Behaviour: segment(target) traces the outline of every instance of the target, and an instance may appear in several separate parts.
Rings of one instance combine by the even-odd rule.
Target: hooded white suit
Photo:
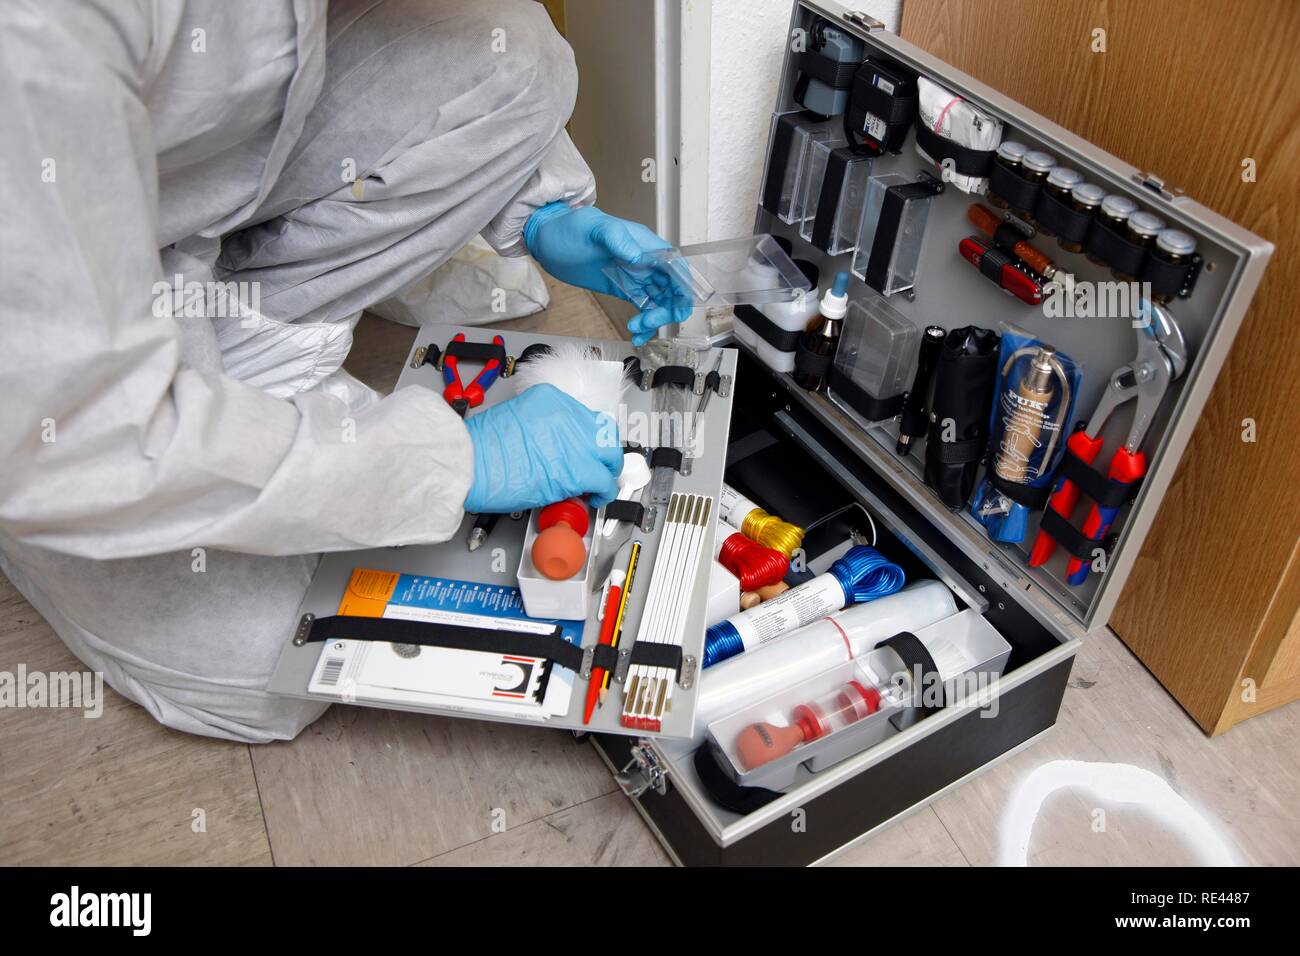
[[[339,372],[358,312],[426,276],[479,232],[503,254],[519,254],[521,226],[533,210],[553,200],[589,203],[595,194],[591,174],[563,130],[577,91],[572,55],[535,2],[344,0],[261,2],[8,0],[0,14],[0,166],[7,200],[0,221],[0,567],[84,662],[170,727],[251,742],[292,737],[324,709],[318,704],[269,697],[263,690],[321,551],[439,541],[455,533],[472,475],[472,449],[464,425],[435,392],[410,387],[376,402]],[[185,284],[218,281],[246,296],[243,311],[218,297],[196,313],[167,292],[178,273]]]

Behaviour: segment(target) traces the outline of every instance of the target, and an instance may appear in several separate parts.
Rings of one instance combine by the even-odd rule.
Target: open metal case
[[[1117,519],[1105,573],[1094,573],[1079,587],[1063,582],[1064,552],[1040,568],[1027,567],[1025,547],[995,545],[968,512],[947,509],[921,479],[922,448],[903,459],[893,452],[898,425],[891,419],[868,423],[847,416],[821,392],[802,391],[788,374],[772,371],[742,345],[727,457],[727,480],[769,511],[804,524],[854,501],[874,514],[884,552],[907,565],[910,578],[933,577],[947,584],[964,607],[977,609],[1012,646],[1010,661],[994,689],[996,708],[944,708],[873,747],[816,774],[806,770],[781,797],[749,813],[726,809],[709,793],[689,745],[597,734],[597,746],[664,845],[680,863],[714,865],[806,864],[817,861],[945,792],[999,759],[1031,743],[1055,723],[1075,654],[1088,631],[1104,626],[1118,599],[1271,254],[1272,246],[1191,199],[1167,190],[1155,174],[1137,170],[888,32],[870,17],[835,3],[799,2],[792,7],[791,38],[805,37],[822,21],[860,39],[864,54],[924,76],[1004,122],[1008,137],[1049,153],[1110,193],[1122,194],[1194,238],[1203,261],[1192,293],[1168,303],[1183,333],[1189,360],[1159,407],[1143,445],[1150,465],[1139,490]],[[956,254],[959,241],[977,232],[967,220],[967,206],[984,198],[950,187],[931,202],[912,287],[889,296],[889,304],[916,327],[1014,324],[1052,343],[1085,366],[1074,418],[1088,418],[1113,370],[1134,358],[1137,336],[1127,321],[1051,317],[1008,296]],[[760,203],[753,230],[789,239],[796,258],[816,262],[823,276],[852,267],[854,252],[838,239],[813,245],[818,230],[797,217],[775,215]],[[768,148],[769,164],[781,116],[801,112],[799,43],[787,47]],[[910,181],[935,168],[916,154],[914,128],[898,153],[887,152],[873,160],[870,176],[899,175]],[[1057,261],[1081,280],[1106,279],[1108,271],[1043,239]],[[1104,431],[1106,453],[1122,441],[1132,418],[1131,402],[1113,414]],[[849,298],[875,294],[854,278]]]

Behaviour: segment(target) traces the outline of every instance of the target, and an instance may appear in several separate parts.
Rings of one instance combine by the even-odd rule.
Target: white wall
[[[775,99],[792,9],[792,0],[714,0],[711,4],[708,116],[707,235],[682,236],[683,242],[723,239],[750,234],[755,213],[772,108]],[[902,0],[858,0],[850,6],[883,21],[888,29],[897,33],[900,24]],[[683,112],[690,108],[691,98],[684,78],[682,97]]]

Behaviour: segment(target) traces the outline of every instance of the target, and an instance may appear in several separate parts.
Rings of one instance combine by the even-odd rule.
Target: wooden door
[[[901,33],[905,38],[1137,167],[1151,172],[1277,246],[1268,270],[1110,624],[1206,731],[1216,733],[1247,717],[1300,695],[1300,559],[1295,558],[1300,517],[1300,272],[1293,262],[1300,245],[1300,8],[1295,0],[905,0]],[[1242,695],[1248,679],[1256,693]]]

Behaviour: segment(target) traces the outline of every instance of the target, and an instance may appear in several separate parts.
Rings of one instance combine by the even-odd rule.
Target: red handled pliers
[[[1135,398],[1134,417],[1124,443],[1116,449],[1109,463],[1107,477],[1118,484],[1131,485],[1146,474],[1147,460],[1140,447],[1169,387],[1185,370],[1187,354],[1181,331],[1168,311],[1160,305],[1145,303],[1147,321],[1137,328],[1137,353],[1132,361],[1113,372],[1106,390],[1086,426],[1070,435],[1067,444],[1068,451],[1091,466],[1103,448],[1102,428],[1119,405]],[[1100,505],[1094,502],[1081,532],[1086,538],[1099,541],[1107,535],[1119,508]],[[1070,479],[1062,479],[1050,498],[1049,507],[1068,521],[1079,498],[1080,490]],[[1056,541],[1040,529],[1030,554],[1029,565],[1035,567],[1043,565],[1055,551]],[[1087,578],[1092,565],[1072,556],[1065,577],[1071,585],[1082,584]]]
[[[441,365],[445,387],[443,393],[444,400],[463,418],[467,410],[482,404],[486,392],[502,373],[502,362],[496,358],[489,359],[467,387],[462,384],[455,355],[444,354]],[[500,346],[504,349],[504,338],[496,334],[491,343]],[[452,338],[453,343],[466,341],[465,333],[458,333]]]

